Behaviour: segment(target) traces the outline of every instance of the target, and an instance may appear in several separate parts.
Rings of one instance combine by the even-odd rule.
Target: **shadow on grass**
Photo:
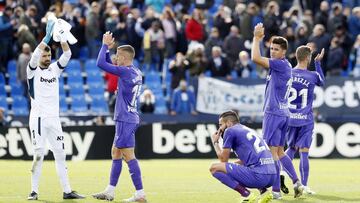
[[[347,198],[335,196],[327,195],[316,194],[316,195],[311,196],[313,200],[314,199],[315,199],[327,201],[343,201],[356,202],[360,202],[360,198]]]

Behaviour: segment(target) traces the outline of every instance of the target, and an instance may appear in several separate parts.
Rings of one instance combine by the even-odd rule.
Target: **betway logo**
[[[197,151],[201,153],[208,153],[213,150],[211,142],[206,142],[212,134],[216,132],[216,125],[212,124],[197,124],[195,130],[186,129],[182,129],[176,132],[171,132],[170,130],[162,129],[162,124],[158,123],[153,124],[153,152],[159,154],[165,154],[170,153],[175,149],[181,153],[187,154]],[[330,125],[326,123],[315,123],[314,136],[310,151],[310,156],[319,158],[331,155],[335,149],[343,156],[349,158],[360,157],[360,125],[356,123],[346,123],[342,125],[336,130]],[[322,136],[322,143],[317,143],[317,136]],[[262,137],[262,129],[256,129],[257,133]]]
[[[52,83],[56,81],[56,78],[54,77],[50,79],[45,78],[41,77],[40,78],[40,82],[43,82]]]
[[[350,108],[359,107],[360,105],[360,81],[345,81],[343,86],[333,85],[328,86],[324,89],[317,87],[315,88],[314,93],[316,95],[313,104],[314,108],[319,107],[325,104],[329,107],[334,108],[338,108],[344,106],[344,105]]]
[[[0,134],[0,158],[8,154],[15,158],[25,156],[23,155],[31,156],[34,154],[30,134],[28,128],[9,128],[7,135]],[[59,138],[64,141],[66,155],[72,155],[71,160],[85,160],[95,134],[94,132],[90,131],[91,132],[86,132],[83,139],[82,138],[79,132],[63,132],[63,137]],[[19,147],[19,142],[22,142],[25,148]],[[75,156],[73,145],[74,145],[77,152]],[[44,154],[47,155],[48,153],[48,148]]]
[[[212,124],[200,124],[196,125],[196,130],[183,129],[174,134],[170,130],[162,129],[162,124],[157,123],[152,125],[153,131],[153,151],[158,154],[166,154],[171,152],[175,149],[181,153],[191,153],[196,150],[201,153],[207,153],[211,152],[212,148],[211,141],[208,145],[207,140],[212,134],[216,132],[216,125]]]

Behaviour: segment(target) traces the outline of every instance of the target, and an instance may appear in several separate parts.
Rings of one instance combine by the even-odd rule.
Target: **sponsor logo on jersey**
[[[54,77],[50,79],[45,78],[41,77],[40,78],[40,82],[52,83],[56,81],[56,78]]]

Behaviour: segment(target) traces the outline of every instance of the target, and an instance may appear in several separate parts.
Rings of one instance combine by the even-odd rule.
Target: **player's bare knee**
[[[215,163],[211,164],[211,165],[209,169],[210,173],[213,174],[218,171],[217,165],[218,164]]]
[[[114,160],[121,159],[123,156],[121,150],[119,148],[113,147],[112,150],[112,159]]]
[[[300,148],[299,152],[309,152],[309,148]]]
[[[122,152],[123,157],[125,160],[127,162],[133,159],[136,159],[135,154],[133,149],[127,148],[123,148],[125,149],[121,149],[121,154]]]

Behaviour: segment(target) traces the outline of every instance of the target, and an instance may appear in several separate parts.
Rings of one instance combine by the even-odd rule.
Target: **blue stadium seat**
[[[65,96],[61,96],[60,94],[60,101],[59,105],[60,109],[60,112],[67,112],[68,110],[68,106],[66,102],[66,97]]]
[[[95,86],[96,85],[91,85],[91,86],[89,85],[89,93],[91,95],[104,95],[104,87],[102,86],[97,85]],[[90,83],[90,84],[94,84],[95,83]]]
[[[6,81],[5,82],[5,77],[4,76],[0,71],[0,86],[4,86]]]
[[[81,75],[76,75],[78,76],[68,76],[67,81],[67,83],[69,86],[74,85],[83,85],[83,77],[82,79]]]
[[[92,97],[91,108],[92,111],[97,114],[108,114],[109,112],[108,105],[103,96],[102,98],[100,97]]]
[[[87,46],[84,46],[80,48],[79,59],[82,61],[86,61],[89,57],[89,50]]]
[[[7,72],[11,75],[15,75],[16,77],[16,60],[12,60],[8,61],[7,68]]]
[[[155,106],[155,109],[154,114],[167,114],[168,112],[168,111],[167,107],[163,105],[158,105],[160,106]]]
[[[12,86],[14,84],[18,84],[17,78],[16,77],[16,73],[15,75],[11,75],[10,73],[9,81],[9,85]]]
[[[87,79],[87,83],[100,82],[102,82],[103,84],[104,78],[102,76],[101,72],[97,72],[97,75],[95,71],[93,72],[94,71],[90,71],[89,73],[88,71]]]
[[[207,70],[208,71],[205,71],[204,75],[205,73],[205,76],[209,77],[213,76],[212,75],[211,71]]]
[[[14,114],[14,115],[19,116],[24,116],[29,114],[28,103],[25,97],[21,97],[21,99],[14,99],[12,106],[12,110]]]
[[[72,98],[71,106],[71,110],[76,113],[80,113],[85,112],[88,110],[86,102],[84,102],[84,95],[73,95]]]
[[[59,91],[60,97],[65,97],[66,95],[66,93],[63,85],[59,85]]]
[[[145,77],[145,83],[150,83],[154,82],[161,83],[161,80],[159,72],[153,71],[148,71],[150,72],[146,72]]]
[[[66,68],[65,71],[67,73],[68,77],[81,77],[81,70],[79,68],[75,68],[69,69],[71,68]]]
[[[19,107],[14,109],[13,107],[13,112],[15,116],[25,116],[29,115],[29,109],[26,107]]]
[[[0,95],[0,108],[4,108],[6,111],[8,109],[8,105],[6,99],[7,98]]]
[[[74,85],[70,86],[70,90],[69,91],[71,96],[77,95],[81,95],[83,96],[85,92],[83,86],[84,85],[72,84]]]
[[[11,94],[12,96],[17,95],[22,95],[24,94],[24,90],[22,84],[16,83],[15,84],[11,84]]]
[[[0,97],[4,97],[4,99],[7,95],[5,88],[5,85],[1,85],[0,83]]]
[[[79,60],[77,59],[71,59],[67,65],[67,69],[76,69],[81,70],[81,65]]]
[[[85,65],[84,66],[86,71],[88,72],[88,70],[95,69],[99,69],[96,64],[96,60],[94,59],[89,59],[85,61]]]

